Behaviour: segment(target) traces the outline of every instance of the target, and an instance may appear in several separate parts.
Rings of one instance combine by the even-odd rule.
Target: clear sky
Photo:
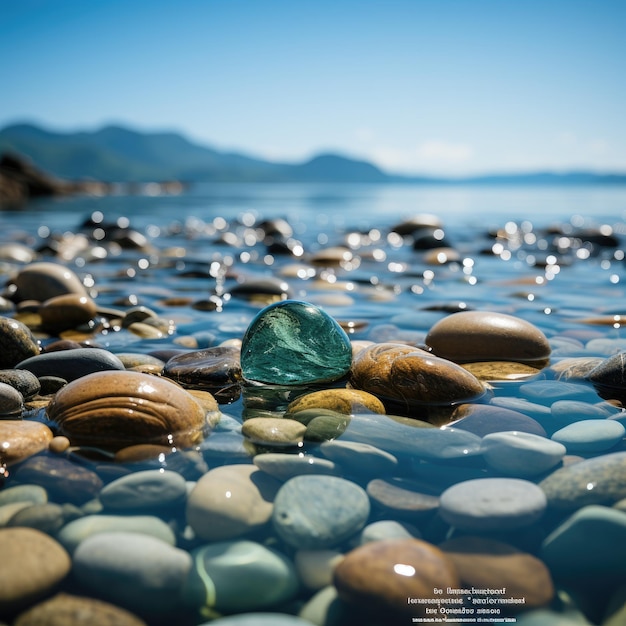
[[[145,130],[175,130],[200,143],[276,160],[297,161],[326,150],[369,159],[388,170],[409,173],[464,174],[521,170],[585,168],[600,171],[626,171],[626,0],[0,0],[0,126],[19,121],[37,122],[53,130],[92,130],[109,123],[119,123]]]

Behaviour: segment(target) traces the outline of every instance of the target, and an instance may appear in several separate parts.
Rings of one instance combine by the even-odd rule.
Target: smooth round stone
[[[612,415],[618,414],[619,410],[607,403],[603,405],[594,404],[571,400],[559,400],[551,405],[550,409],[552,418],[551,423],[553,432],[570,424],[583,420],[605,420]]]
[[[594,402],[598,401],[599,399],[593,388],[588,385],[583,384],[559,381],[545,380],[547,381],[536,381],[524,384],[520,386],[519,391],[521,396],[532,402],[548,406],[552,405],[554,402],[562,400],[570,400]]]
[[[543,427],[534,419],[517,411],[493,405],[481,404],[463,404],[455,409],[450,426],[460,430],[465,430],[481,437],[492,433],[506,431],[519,431],[545,437],[546,433]]]
[[[592,383],[598,389],[599,393],[608,397],[624,398],[624,389],[626,385],[626,372],[625,353],[621,352],[608,358],[599,364],[586,375],[586,379]]]
[[[551,352],[550,344],[542,331],[532,324],[518,317],[495,312],[481,311],[464,311],[449,315],[433,325],[427,335],[425,342],[438,356],[457,362],[488,361],[493,360],[518,361],[525,362],[542,360],[548,358]]]
[[[60,503],[68,502],[75,504],[81,504],[96,497],[103,485],[102,481],[96,472],[63,458],[41,455],[37,455],[26,460],[16,469],[14,475],[19,482],[39,484],[47,490],[50,500]]]
[[[172,507],[182,502],[186,498],[187,492],[186,481],[180,474],[167,470],[156,469],[136,472],[119,478],[106,485],[99,494],[99,498],[105,510],[134,511]]]
[[[7,523],[7,527],[30,527],[41,531],[49,535],[54,536],[59,529],[64,525],[66,512],[63,506],[55,503],[44,503],[42,504],[34,504],[24,508],[13,515]]]
[[[338,465],[346,473],[350,473],[359,476],[367,477],[392,475],[398,467],[398,460],[394,455],[370,444],[336,440],[322,443],[319,449],[322,454]]]
[[[26,359],[15,365],[17,369],[28,370],[38,377],[47,376],[54,376],[62,378],[67,381],[72,381],[93,373],[111,370],[125,370],[124,365],[115,355],[107,350],[99,348],[78,348],[71,350],[64,350],[46,353]]]
[[[352,353],[350,341],[346,333],[334,319],[317,306],[303,302],[287,300],[266,307],[253,319],[242,340],[241,365],[244,378],[253,381],[283,385],[330,382],[344,377],[349,372],[352,360]]]
[[[65,593],[59,593],[52,598],[40,603],[21,614],[15,622],[13,626],[83,626],[87,624],[91,626],[146,626],[145,622],[128,611],[97,599],[76,596]]]
[[[509,361],[485,361],[487,362],[468,363],[464,363],[463,367],[481,381],[493,382],[510,381],[521,381],[538,376],[540,374],[540,370],[524,363],[513,362]]]
[[[593,419],[577,421],[555,432],[551,439],[562,444],[567,448],[567,453],[589,453],[606,451],[613,447],[626,436],[626,428],[616,420],[601,420]]]
[[[392,539],[398,539],[421,538],[419,530],[412,525],[394,520],[380,520],[366,525],[356,539],[355,544],[360,545],[371,542]]]
[[[122,531],[149,535],[173,546],[176,544],[176,538],[170,526],[156,516],[144,515],[125,515],[93,514],[79,518],[68,523],[57,533],[56,538],[71,555],[81,542],[94,535],[105,532],[117,532]]]
[[[266,453],[256,455],[253,460],[254,464],[261,470],[279,480],[286,481],[296,476],[310,474],[337,475],[339,472],[334,462],[308,454],[296,454]]]
[[[546,495],[550,507],[561,510],[572,511],[587,505],[596,504],[610,505],[626,497],[626,452],[616,452],[581,461],[558,469],[540,482],[539,485]]]
[[[71,558],[58,542],[42,532],[31,528],[0,528],[0,554],[2,554],[2,566],[6,574],[0,587],[0,615],[5,615],[10,612],[22,609],[50,594],[71,570]]]
[[[248,540],[215,542],[196,549],[191,554],[194,564],[192,571],[185,584],[183,594],[186,604],[203,612],[234,613],[267,609],[278,606],[291,600],[298,592],[299,584],[294,565],[287,557],[276,550]]]
[[[284,418],[262,417],[255,417],[246,420],[243,424],[242,429],[242,434],[247,438],[254,443],[272,446],[296,446],[302,443],[304,435],[307,429],[306,425],[291,419]]]
[[[516,431],[505,431],[486,435],[482,440],[481,447],[482,454],[488,466],[497,471],[509,476],[520,477],[526,477],[535,476],[546,472],[560,463],[567,451],[565,445],[534,434]]]
[[[327,550],[300,550],[295,553],[294,558],[294,562],[299,578],[306,588],[310,590],[318,590],[332,584],[332,579],[333,571],[336,566],[343,558],[343,554],[335,550],[325,549]]]
[[[537,421],[546,429],[552,420],[551,408],[546,406],[534,403],[522,398],[503,396],[490,398],[490,405],[512,410],[532,418]]]
[[[22,420],[4,420],[0,421],[0,465],[10,466],[20,462],[46,449],[54,434],[44,423]]]
[[[33,374],[26,370],[19,370],[12,369],[8,370],[0,370],[0,382],[9,385],[19,392],[25,400],[29,400],[33,398],[40,392],[41,386],[38,378]]]
[[[67,294],[75,294],[81,296],[87,296],[85,288],[76,274],[63,265],[49,262],[40,262],[30,264],[21,270],[13,280],[16,287],[14,298],[19,302],[27,300],[34,300],[42,302],[54,297]]]
[[[311,475],[292,478],[283,485],[276,495],[272,517],[274,527],[280,538],[290,545],[302,549],[322,549],[336,546],[361,530],[369,517],[370,509],[369,499],[365,491],[355,483],[341,478],[332,476]]]
[[[10,385],[2,382],[0,382],[0,419],[13,418],[20,417],[24,409],[24,398],[20,392]]]
[[[164,375],[174,380],[186,388],[205,390],[215,394],[219,399],[236,398],[240,392],[239,388],[242,381],[242,374],[240,362],[240,351],[237,347],[218,346],[179,355],[168,360],[164,368]]]
[[[506,587],[506,597],[524,598],[523,610],[544,606],[552,601],[555,591],[550,572],[544,563],[533,555],[525,553],[506,543],[482,537],[466,536],[451,539],[438,546],[451,559],[460,577],[461,587],[483,589]],[[499,605],[503,614],[519,611],[519,605],[514,605],[507,611],[505,605]]]
[[[240,537],[265,526],[271,519],[275,495],[280,487],[280,482],[263,472],[254,465],[230,465],[212,469],[199,479],[188,497],[187,506],[187,521],[199,538],[209,541],[218,541]]]
[[[304,419],[307,428],[304,437],[305,441],[321,442],[330,441],[335,439],[343,434],[348,426],[351,420],[350,416],[332,411],[328,409],[306,409],[293,414],[294,419],[301,421],[306,414],[309,414]],[[317,413],[317,415],[310,419],[311,415]]]
[[[192,559],[188,552],[174,547],[156,538],[138,533],[118,531],[100,533],[90,536],[80,543],[73,555],[73,574],[83,588],[105,600],[142,614],[158,615],[177,606],[181,590],[192,567]]]
[[[64,294],[49,299],[42,303],[38,311],[41,318],[41,325],[46,331],[58,333],[66,330],[73,329],[87,323],[95,317],[97,312],[97,308],[95,302],[88,295],[68,294]]]
[[[531,525],[543,516],[547,505],[546,496],[540,488],[530,481],[514,478],[482,478],[460,482],[445,490],[440,497],[440,515],[450,525],[461,529],[483,531],[516,529]]]
[[[557,379],[565,381],[583,380],[597,366],[604,362],[603,357],[594,357],[581,356],[566,358],[551,364],[549,370],[555,373]]]
[[[334,584],[338,591],[339,597],[348,603],[366,610],[380,611],[390,620],[397,616],[423,616],[427,605],[413,604],[406,601],[410,598],[432,598],[434,589],[459,588],[458,576],[452,561],[443,552],[433,545],[418,539],[391,539],[367,543],[352,550],[336,567],[334,573]],[[384,623],[396,623],[390,621]]]
[[[366,490],[373,504],[387,514],[399,519],[414,520],[430,516],[439,508],[439,498],[431,494],[425,493],[423,485],[404,478],[396,478],[384,479],[376,478],[368,483]]]
[[[576,512],[552,532],[543,542],[541,556],[553,574],[557,582],[563,584],[572,584],[578,587],[615,587],[626,575],[626,513],[608,507],[594,505],[583,508]]]
[[[311,409],[328,409],[339,413],[348,415],[367,412],[385,414],[385,408],[382,402],[375,396],[367,392],[355,389],[329,389],[312,392],[299,397],[288,405],[286,413],[292,414]]]
[[[29,328],[19,321],[10,318],[0,317],[0,368],[13,368],[20,362],[40,354],[40,349]]]
[[[198,402],[183,389],[167,379],[136,372],[122,372],[110,371],[94,373],[77,379],[58,391],[47,408],[48,417],[58,424],[62,434],[68,437],[74,445],[95,445],[101,448],[116,450],[135,444],[149,443],[187,448],[202,440],[206,423],[205,412]]]
[[[6,487],[0,490],[0,506],[15,502],[24,502],[34,504],[45,504],[48,500],[48,496],[46,490],[39,485],[31,484],[22,484],[10,487]]]
[[[15,515],[21,511],[34,506],[30,503],[26,502],[12,502],[4,505],[0,505],[0,528],[5,527],[9,525],[10,521]]]
[[[199,626],[311,626],[311,622],[299,618],[295,616],[280,613],[264,612],[261,613],[253,612],[216,619]]]
[[[71,443],[67,437],[61,436],[55,436],[50,442],[48,447],[49,451],[55,454],[61,454],[66,451],[71,447]]]
[[[384,343],[371,346],[360,351],[355,357],[352,368],[350,382],[353,387],[373,394],[385,401],[390,401],[406,408],[415,405],[433,404],[438,405],[449,405],[478,398],[486,392],[485,386],[469,372],[451,361],[437,357],[415,347],[402,344]]]

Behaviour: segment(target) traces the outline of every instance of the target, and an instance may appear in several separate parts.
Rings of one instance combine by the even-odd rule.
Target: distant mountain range
[[[0,153],[15,153],[29,158],[37,168],[64,179],[73,180],[93,179],[108,182],[130,182],[176,180],[187,182],[316,182],[362,183],[501,184],[626,184],[626,173],[600,174],[589,172],[500,174],[460,178],[440,178],[428,176],[404,176],[385,172],[371,163],[335,154],[321,154],[303,163],[277,163],[234,152],[221,151],[192,142],[180,134],[169,132],[144,133],[118,126],[107,126],[94,132],[53,132],[32,124],[14,124],[0,130]]]

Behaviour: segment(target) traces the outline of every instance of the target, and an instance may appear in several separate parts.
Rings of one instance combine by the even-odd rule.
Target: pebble
[[[626,429],[619,421],[604,419],[605,420],[592,419],[577,421],[562,428],[554,433],[551,438],[565,446],[569,454],[603,452],[609,450],[622,440],[626,434]]]
[[[542,517],[547,505],[546,497],[542,489],[530,481],[514,478],[480,478],[461,482],[446,489],[440,496],[440,515],[449,525],[465,530],[487,531],[516,529],[531,525]]]
[[[319,448],[321,453],[339,466],[343,472],[366,478],[368,477],[392,475],[398,467],[398,461],[395,456],[375,446],[369,444],[336,440],[323,442]]]
[[[147,626],[144,621],[131,613],[121,608],[94,598],[81,597],[64,593],[59,593],[50,599],[38,604],[21,614],[14,623],[14,626],[83,626],[87,623],[91,626]]]
[[[34,601],[42,599],[54,591],[57,586],[69,574],[72,564],[69,556],[59,543],[41,531],[29,528],[0,528],[0,554],[2,554],[2,566],[6,574],[0,587],[0,616],[29,607]]]
[[[475,536],[462,536],[445,541],[438,546],[452,561],[459,575],[461,587],[484,589],[506,588],[506,598],[524,599],[523,610],[546,606],[552,601],[555,591],[550,571],[540,559],[528,553],[523,552],[511,545],[492,539]],[[508,611],[506,605],[500,605],[501,612],[505,614],[518,613],[520,605],[513,605]]]
[[[212,469],[199,479],[189,495],[187,503],[187,522],[199,538],[209,541],[217,541],[238,538],[261,528],[269,522],[272,516],[274,497],[282,484],[253,465],[230,465]]]
[[[0,368],[12,368],[20,362],[40,354],[40,349],[29,328],[22,323],[16,320],[4,317],[0,317]]]
[[[0,370],[0,382],[9,385],[19,392],[26,401],[31,400],[40,392],[41,386],[38,378],[33,374],[26,370],[20,370],[10,369],[8,370]]]
[[[66,330],[74,329],[89,322],[96,316],[97,311],[96,302],[87,295],[69,294],[56,296],[51,298],[42,303],[38,310],[41,320],[41,326],[46,332],[55,333],[60,333]]]
[[[241,351],[241,365],[244,378],[248,380],[281,385],[329,382],[345,377],[351,367],[351,343],[345,332],[335,320],[318,306],[304,302],[288,300],[275,303],[265,308],[253,319],[243,337]]]
[[[339,413],[348,415],[367,412],[385,414],[385,408],[382,402],[373,394],[355,389],[328,389],[308,393],[299,397],[288,405],[286,412],[290,415],[309,409],[328,409]]]
[[[82,541],[96,534],[107,532],[117,532],[121,531],[137,533],[152,536],[173,546],[177,543],[174,533],[168,524],[158,517],[150,515],[115,515],[102,513],[84,516],[69,522],[57,533],[56,538],[70,554],[73,554]]]
[[[302,443],[307,427],[299,422],[291,419],[284,418],[262,417],[255,417],[246,420],[243,424],[242,430],[242,434],[251,441],[256,444],[272,446],[298,446]]]
[[[574,511],[584,506],[593,504],[610,505],[626,497],[626,452],[615,452],[584,460],[558,469],[541,481],[539,485],[544,492],[551,508],[564,511]]]
[[[76,549],[73,556],[73,574],[83,589],[103,599],[143,615],[149,615],[162,617],[162,613],[175,609],[179,602],[179,595],[192,567],[192,560],[190,554],[154,537],[138,533],[119,531],[99,533],[86,538]]]
[[[12,297],[18,302],[29,300],[44,301],[57,296],[68,294],[83,296],[88,295],[81,281],[75,273],[63,265],[49,262],[30,263],[20,271],[13,280],[16,290]]]
[[[33,484],[20,484],[10,487],[6,487],[0,491],[0,506],[10,503],[17,502],[25,502],[33,504],[45,504],[48,500],[48,496],[47,492],[42,486]]]
[[[140,471],[119,478],[109,483],[100,491],[99,498],[105,510],[111,510],[133,512],[174,507],[184,502],[187,494],[186,480],[179,474],[168,470],[157,469]]]
[[[481,452],[488,466],[495,470],[508,476],[519,477],[528,477],[540,475],[550,470],[560,463],[567,451],[566,447],[562,444],[534,434],[516,431],[505,431],[489,434],[483,437],[481,445]]]
[[[437,357],[415,347],[401,344],[385,343],[371,346],[362,350],[355,356],[351,370],[350,383],[352,387],[366,391],[382,399],[389,412],[397,411],[401,414],[413,414],[416,406],[432,404],[446,406],[475,399],[485,394],[486,389],[482,382],[460,366],[448,360]]]
[[[367,543],[352,550],[336,567],[334,573],[334,584],[341,599],[356,607],[385,615],[388,623],[393,623],[401,616],[407,618],[425,615],[425,607],[430,606],[407,601],[413,598],[432,598],[434,589],[459,588],[459,580],[455,567],[449,557],[435,546],[419,539],[390,539]]]
[[[303,438],[307,441],[318,442],[324,442],[334,440],[343,434],[351,421],[351,417],[344,414],[335,412],[328,409],[306,409],[293,414],[294,419],[306,422],[306,431]],[[314,416],[311,420],[312,414]]]
[[[439,509],[439,498],[431,493],[426,493],[423,485],[409,479],[395,477],[387,479],[376,478],[368,483],[366,491],[374,506],[382,511],[384,515],[389,515],[395,518],[414,521],[431,515]]]
[[[618,398],[622,398],[624,393],[623,391],[626,384],[626,352],[621,352],[606,359],[599,364],[586,375],[586,379],[596,386],[603,394],[606,393],[611,397],[616,393]]]
[[[45,353],[24,360],[14,365],[18,369],[22,369],[32,372],[36,377],[49,376],[54,376],[62,378],[67,381],[72,381],[93,373],[111,370],[125,370],[124,365],[115,355],[107,350],[99,348],[77,348],[70,350],[64,350]]]
[[[59,529],[63,526],[67,512],[65,507],[55,503],[43,503],[39,504],[33,504],[17,512],[8,520],[7,527],[27,527],[34,528],[54,537]]]
[[[550,409],[552,418],[550,424],[552,433],[564,427],[581,420],[604,420],[613,415],[617,414],[620,411],[607,403],[599,404],[570,400],[558,400],[551,405]]]
[[[303,549],[322,549],[335,547],[361,530],[369,517],[370,509],[370,501],[365,491],[357,484],[339,477],[318,475],[295,477],[284,483],[276,495],[272,517],[274,528],[281,539],[291,546]]]
[[[339,471],[336,465],[332,461],[309,454],[300,453],[296,454],[272,453],[256,454],[253,460],[254,464],[260,469],[266,473],[283,482],[300,475],[309,474],[338,475]]]
[[[194,565],[183,590],[183,596],[186,604],[204,613],[210,612],[227,613],[244,613],[248,611],[258,611],[279,606],[292,600],[298,591],[299,583],[295,567],[291,560],[278,551],[253,541],[244,540],[211,543],[193,550],[191,554]]]
[[[460,430],[465,430],[478,436],[483,437],[491,433],[506,431],[514,431],[529,433],[543,437],[546,437],[546,430],[534,419],[514,410],[488,404],[461,404],[454,410],[450,426]]]
[[[500,360],[526,362],[547,359],[551,352],[551,347],[544,333],[532,324],[520,318],[502,313],[483,311],[464,311],[449,315],[432,326],[426,337],[425,342],[436,355],[457,362]]]
[[[544,381],[534,381],[521,385],[519,389],[520,395],[524,398],[533,402],[546,406],[551,406],[554,402],[566,399],[587,402],[597,402],[599,398],[591,386],[581,383],[558,381],[546,380]]]
[[[327,549],[321,550],[303,550],[296,551],[294,558],[294,563],[300,580],[307,589],[316,591],[332,584],[333,571],[336,566],[343,558],[343,554],[336,550]]]
[[[58,424],[62,434],[68,437],[73,445],[93,445],[114,451],[127,446],[139,443],[152,443],[186,448],[202,440],[206,421],[204,411],[198,402],[183,389],[166,379],[137,372],[122,371],[95,372],[79,378],[57,392],[47,409],[48,417]]]
[[[16,389],[10,385],[0,381],[0,419],[13,418],[21,417],[24,409],[24,399],[21,393]]]
[[[0,467],[4,464],[8,466],[14,465],[46,449],[54,435],[48,426],[39,422],[24,420],[10,420],[2,419],[0,423]]]
[[[410,524],[390,519],[390,520],[385,519],[367,524],[355,539],[355,545],[362,545],[374,541],[379,541],[389,539],[398,539],[421,538],[419,530],[414,526]]]

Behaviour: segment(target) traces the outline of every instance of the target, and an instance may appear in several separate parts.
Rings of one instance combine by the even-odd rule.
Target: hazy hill
[[[0,153],[11,152],[28,157],[36,167],[58,177],[73,180],[93,179],[110,182],[179,180],[187,182],[213,181],[220,182],[326,182],[385,183],[389,182],[463,184],[584,184],[605,183],[626,184],[626,174],[599,175],[587,172],[574,172],[559,174],[547,172],[485,176],[461,179],[449,179],[426,177],[408,177],[386,173],[371,163],[334,154],[322,154],[302,163],[274,163],[240,153],[222,151],[198,144],[177,133],[171,132],[144,133],[118,126],[107,126],[94,132],[53,132],[32,124],[14,124],[0,130]]]

